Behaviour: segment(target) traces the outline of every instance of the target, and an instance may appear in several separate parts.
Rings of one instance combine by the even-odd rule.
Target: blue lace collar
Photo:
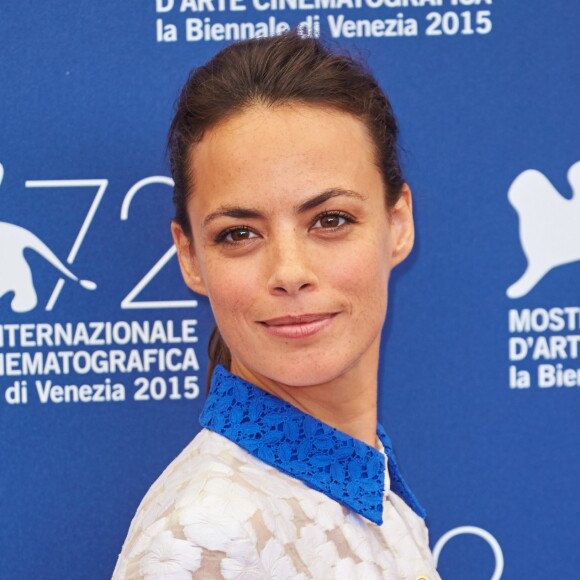
[[[299,480],[339,502],[378,525],[383,524],[382,511],[385,480],[384,455],[366,444],[304,413],[295,407],[231,373],[221,366],[217,366],[212,377],[211,390],[199,420],[203,426],[224,436],[267,464]],[[382,426],[377,425],[377,434],[384,447],[387,456],[391,490],[403,499],[423,519],[425,513],[403,478],[398,468],[391,441]]]

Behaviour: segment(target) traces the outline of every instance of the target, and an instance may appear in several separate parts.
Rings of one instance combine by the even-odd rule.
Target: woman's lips
[[[328,326],[332,321],[337,313],[325,313],[321,314],[309,314],[294,316],[284,316],[259,322],[266,329],[269,334],[279,337],[284,338],[298,339],[312,336]]]

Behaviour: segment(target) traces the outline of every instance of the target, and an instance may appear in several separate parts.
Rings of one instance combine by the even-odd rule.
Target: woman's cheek
[[[329,272],[335,287],[367,296],[375,294],[383,294],[388,280],[388,269],[386,260],[375,244],[364,246],[349,252],[341,253],[340,260],[334,261],[335,265]]]
[[[256,284],[257,282],[252,273],[243,269],[239,270],[230,266],[225,268],[209,269],[207,274],[208,288],[208,293],[216,318],[228,318],[240,316],[255,302],[253,294],[256,292]]]

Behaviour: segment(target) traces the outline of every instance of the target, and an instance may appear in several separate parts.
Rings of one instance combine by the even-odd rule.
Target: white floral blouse
[[[113,575],[113,580],[151,579],[306,580],[372,580],[377,579],[440,580],[429,549],[424,513],[399,472],[389,438],[379,425],[377,433],[383,447],[381,452],[308,415],[218,366],[213,374],[211,391],[200,419],[204,428],[169,466],[149,490],[136,512]]]

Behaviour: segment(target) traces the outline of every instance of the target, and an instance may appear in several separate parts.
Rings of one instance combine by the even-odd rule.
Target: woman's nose
[[[287,235],[280,238],[273,246],[270,255],[268,290],[273,294],[284,295],[291,295],[314,289],[318,281],[310,258],[307,254],[306,241],[297,239],[295,235]]]

